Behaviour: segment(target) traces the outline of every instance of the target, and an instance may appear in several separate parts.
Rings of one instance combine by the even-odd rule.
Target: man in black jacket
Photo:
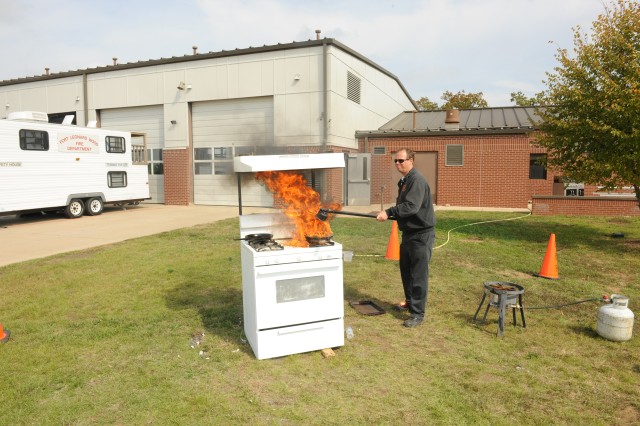
[[[397,170],[403,175],[398,184],[398,194],[396,205],[378,213],[377,220],[382,222],[391,217],[395,217],[402,235],[399,266],[405,295],[405,302],[398,305],[401,309],[407,308],[411,317],[404,322],[405,327],[416,327],[424,321],[428,290],[428,271],[435,235],[435,214],[431,198],[429,185],[423,175],[414,168],[415,153],[404,147],[396,152],[395,165]]]

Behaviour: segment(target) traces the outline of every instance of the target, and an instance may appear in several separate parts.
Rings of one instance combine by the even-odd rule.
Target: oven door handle
[[[327,259],[329,260],[282,264],[276,264],[256,267],[256,276],[284,275],[297,273],[303,271],[309,274],[317,274],[325,272],[330,272],[339,271],[342,260],[340,259]]]
[[[290,331],[278,331],[278,335],[281,336],[299,333],[321,330],[325,328],[326,327],[321,326],[319,327],[315,327],[311,328],[294,330]]]

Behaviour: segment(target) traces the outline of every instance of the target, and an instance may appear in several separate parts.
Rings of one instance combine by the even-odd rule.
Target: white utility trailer
[[[84,214],[97,215],[101,213],[105,204],[125,205],[138,203],[149,198],[148,172],[144,139],[140,134],[143,145],[132,145],[132,134],[127,132],[71,125],[72,116],[68,116],[62,124],[48,123],[48,114],[39,112],[13,112],[5,119],[0,119],[0,215],[58,211],[63,210],[68,218],[77,218]]]

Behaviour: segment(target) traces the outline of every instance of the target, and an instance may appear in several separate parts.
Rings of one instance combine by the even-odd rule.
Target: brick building
[[[416,152],[416,166],[429,181],[435,205],[495,208],[530,208],[537,214],[578,214],[635,215],[640,214],[632,189],[624,188],[614,193],[602,193],[597,186],[563,181],[563,177],[547,171],[540,161],[546,157],[546,150],[535,146],[536,123],[540,120],[534,107],[505,107],[444,111],[404,112],[375,131],[360,131],[356,133],[360,154],[370,166],[370,204],[394,203],[396,194],[396,183],[399,178],[392,161],[393,154],[403,146]]]

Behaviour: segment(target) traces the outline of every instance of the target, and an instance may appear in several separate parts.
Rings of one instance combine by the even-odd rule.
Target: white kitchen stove
[[[342,245],[335,242],[331,245],[304,248],[287,246],[284,239],[293,234],[292,224],[282,213],[240,216],[240,238],[259,233],[272,234],[275,241],[283,245],[281,250],[257,251],[249,245],[249,241],[241,241],[244,328],[246,336],[257,359],[265,359],[344,345],[344,319]]]

